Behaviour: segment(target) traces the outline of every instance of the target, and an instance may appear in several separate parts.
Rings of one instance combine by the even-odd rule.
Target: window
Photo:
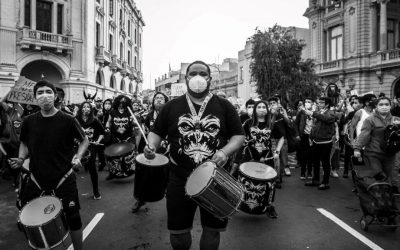
[[[239,78],[242,83],[243,81],[243,66],[241,66],[240,69],[239,77],[241,78]]]
[[[133,93],[133,87],[132,83],[129,83],[129,93]]]
[[[142,65],[142,63],[140,59],[139,61],[139,71],[141,71]]]
[[[125,81],[123,78],[121,81],[120,90],[124,92],[125,92]]]
[[[57,34],[62,34],[63,32],[63,6],[62,4],[58,4],[57,7]]]
[[[142,35],[139,31],[139,48],[141,48],[142,42]]]
[[[112,55],[113,51],[113,36],[111,33],[109,36],[109,51]]]
[[[120,59],[123,60],[123,53],[124,55],[123,50],[123,44],[121,41],[120,46]]]
[[[134,40],[136,45],[137,43],[137,31],[135,27]]]
[[[396,48],[395,33],[395,20],[388,20],[387,23],[387,46],[388,50],[391,50]]]
[[[47,32],[51,32],[52,9],[52,3],[45,1],[37,0],[36,20],[36,29],[42,31]]]
[[[114,89],[116,84],[116,80],[114,75],[112,75],[110,79],[110,87]]]
[[[123,11],[121,7],[120,12],[120,17],[119,15],[120,22],[120,26],[123,26]]]
[[[101,75],[101,71],[99,70],[98,69],[96,76],[96,84],[101,85],[102,85],[101,79],[102,79]]]
[[[114,14],[114,0],[109,0],[109,14],[112,18]]]
[[[96,47],[99,47],[100,45],[100,23],[96,22],[96,29],[95,33],[96,31],[95,43]]]
[[[128,50],[128,64],[131,65],[132,64],[131,61],[131,52],[132,51]]]
[[[24,21],[24,25],[30,27],[31,11],[31,0],[25,0],[25,8]]]
[[[343,28],[342,26],[338,26],[333,28],[329,31],[329,38],[330,42],[329,47],[329,59],[330,61],[342,59],[343,57]]]
[[[128,22],[128,36],[131,37],[131,23],[129,19]]]
[[[134,68],[137,69],[137,58],[135,55],[134,60]]]

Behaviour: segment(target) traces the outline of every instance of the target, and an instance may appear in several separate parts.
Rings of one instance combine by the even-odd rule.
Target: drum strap
[[[57,185],[55,189],[50,191],[53,191],[59,188],[63,183],[73,172],[72,167],[60,180]],[[43,190],[42,188],[37,181],[32,173],[31,173],[30,177],[31,179],[39,189],[39,190]]]
[[[196,129],[200,129],[200,121],[202,116],[209,101],[213,95],[212,92],[211,94],[210,92],[204,100],[201,106],[198,115],[197,112],[195,110],[194,106],[188,95],[186,95],[186,99],[193,117],[194,117],[195,121],[195,127]]]

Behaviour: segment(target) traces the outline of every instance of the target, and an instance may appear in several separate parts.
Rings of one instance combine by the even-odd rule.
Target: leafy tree
[[[321,93],[321,88],[317,83],[318,78],[315,73],[314,68],[314,61],[310,59],[304,60],[301,59],[302,50],[306,45],[302,43],[293,37],[293,30],[290,28],[286,28],[276,25],[266,31],[261,31],[257,28],[255,34],[249,39],[252,43],[252,61],[250,65],[252,78],[257,82],[257,93],[264,97],[269,97],[275,94],[278,94],[291,103],[298,99],[306,97],[316,97]]]

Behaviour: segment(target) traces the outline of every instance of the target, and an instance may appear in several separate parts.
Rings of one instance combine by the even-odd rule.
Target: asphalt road
[[[291,177],[285,177],[282,189],[277,191],[275,204],[279,217],[275,219],[271,219],[264,215],[250,215],[242,213],[236,214],[229,222],[227,233],[222,233],[220,249],[326,249],[389,249],[396,250],[400,249],[400,228],[395,232],[379,226],[371,226],[368,232],[364,232],[360,227],[359,222],[361,215],[358,197],[351,192],[352,186],[351,179],[331,179],[331,190],[320,191],[315,188],[303,186],[304,181],[299,179],[299,169],[293,169]],[[102,199],[97,201],[92,199],[90,179],[88,173],[81,172],[78,176],[81,210],[84,226],[88,230],[88,225],[98,213],[104,214],[88,235],[84,242],[84,249],[126,249],[130,250],[143,249],[170,249],[168,232],[166,228],[166,217],[165,200],[148,204],[136,214],[130,214],[130,208],[133,203],[132,193],[133,189],[133,177],[121,180],[105,181],[106,172],[100,172],[100,184]],[[24,235],[17,230],[16,223],[17,211],[14,205],[15,195],[10,181],[0,180],[0,249],[28,249]],[[198,213],[194,221],[192,249],[198,249],[201,230]]]

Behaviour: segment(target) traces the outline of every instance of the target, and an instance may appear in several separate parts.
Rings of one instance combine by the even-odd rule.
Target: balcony
[[[110,53],[104,49],[104,46],[100,46],[96,48],[96,58],[95,56],[96,63],[100,63],[102,64],[106,63],[110,63]]]
[[[23,28],[21,32],[21,36],[20,40],[17,44],[21,45],[22,49],[30,49],[31,47],[36,50],[41,50],[41,48],[54,49],[57,53],[61,53],[65,52],[67,53],[71,53],[73,48],[72,43],[72,37],[70,36],[50,33],[36,30],[32,30],[28,28]]]
[[[342,7],[343,3],[341,1],[337,1],[337,2],[328,6],[327,6],[326,10],[328,14],[329,13],[337,10],[342,9]]]
[[[396,66],[400,66],[400,49],[393,49],[395,50],[378,51],[376,58],[376,64],[375,66],[379,68],[383,68]]]
[[[339,60],[330,61],[322,63],[317,65],[317,73],[320,74],[327,74],[336,73],[343,70],[343,59],[339,59]]]

